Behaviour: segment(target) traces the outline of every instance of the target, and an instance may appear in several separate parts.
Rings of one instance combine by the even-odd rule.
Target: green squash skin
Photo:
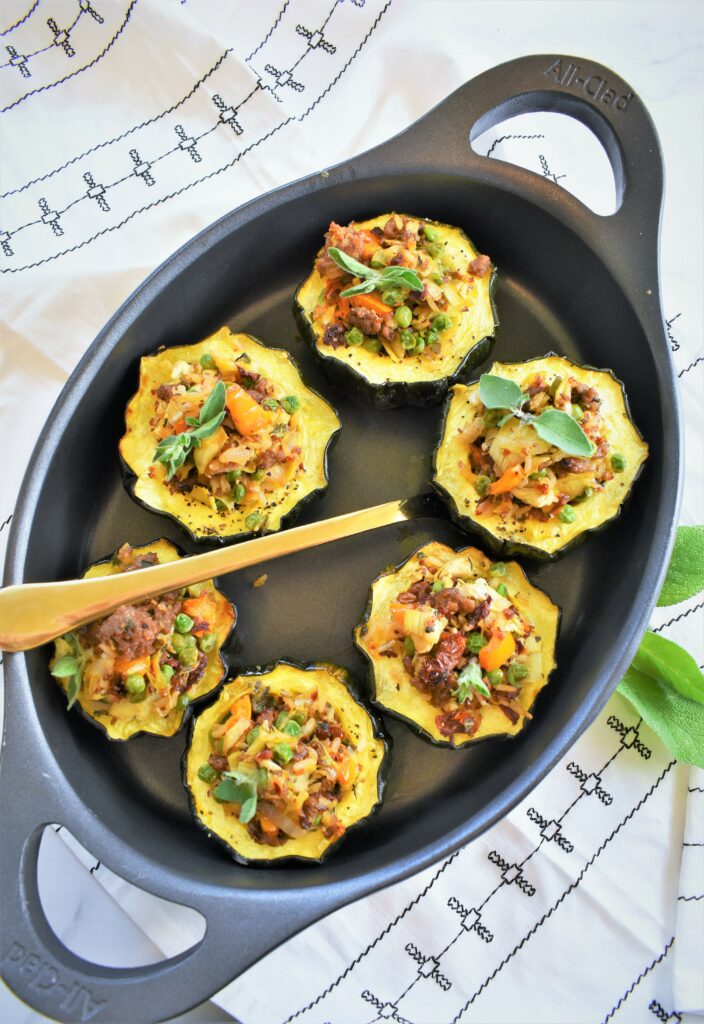
[[[144,728],[127,737],[112,736],[104,724],[87,712],[77,699],[70,711],[76,710],[80,716],[103,734],[107,740],[116,744],[125,743],[144,735],[159,739],[168,740],[183,732],[186,726],[194,716],[194,710],[202,708],[215,697],[226,681],[229,666],[229,662],[224,652],[232,637],[237,623],[238,616],[236,607],[226,598],[234,611],[234,621],[218,652],[222,668],[222,678],[215,688],[197,698],[191,700],[185,709],[180,725],[174,733],[167,735],[158,735]],[[90,564],[85,571],[87,572],[93,567],[112,562],[114,553]],[[168,541],[176,550],[180,558],[187,557],[187,553],[178,545],[172,541]],[[140,548],[147,548],[160,542],[164,538],[159,538],[136,546]],[[213,578],[213,584],[217,587],[217,579]],[[224,593],[218,589],[219,594],[224,597]],[[59,686],[63,696],[63,689]]]
[[[401,722],[422,740],[436,747],[455,750],[470,749],[487,742],[507,742],[523,735],[530,722],[526,721],[520,731],[514,735],[506,733],[482,736],[462,744],[455,744],[452,740],[442,741],[431,735],[415,720],[387,707],[376,700],[376,680],[373,661],[365,650],[357,642],[355,633],[357,629],[365,629],[368,625],[372,609],[373,600],[372,587],[375,582],[384,576],[394,574],[408,561],[417,555],[418,551],[423,550],[423,544],[399,563],[387,567],[376,577],[371,582],[365,610],[361,620],[352,632],[352,638],[356,648],[364,658],[367,665],[367,676],[370,694],[370,704],[380,712]],[[558,645],[562,618],[562,609],[556,605],[557,615],[555,630],[555,644]],[[531,714],[540,696],[539,692],[529,710]],[[532,587],[549,597],[545,591],[531,583]],[[555,671],[556,664],[550,674]]]
[[[322,485],[303,496],[291,510],[282,517],[276,530],[259,529],[228,534],[215,533],[204,536],[195,534],[178,516],[151,505],[136,495],[135,490],[138,478],[126,461],[118,447],[118,457],[123,485],[134,502],[151,514],[161,515],[175,523],[185,532],[194,544],[220,546],[236,543],[273,533],[277,533],[294,524],[309,503],[324,494],[329,484],[329,457],[337,441],[341,429],[341,425],[332,432],[325,447],[323,459],[323,470],[325,481]],[[339,413],[328,399],[303,381],[298,365],[288,351],[272,346],[264,346],[272,351],[284,354],[297,371],[306,390],[326,404],[340,421]],[[146,355],[153,356],[160,354],[162,348]],[[130,397],[130,404],[135,396]]]
[[[493,554],[503,557],[521,556],[540,562],[554,562],[575,549],[592,534],[599,533],[617,520],[630,500],[634,485],[643,471],[647,459],[642,463],[634,477],[630,487],[612,516],[581,533],[555,552],[547,552],[538,546],[507,539],[501,540],[474,518],[461,512],[454,498],[437,480],[437,458],[445,433],[448,415],[453,396],[448,394],[444,405],[438,440],[433,452],[432,463],[433,476],[430,484],[446,506],[451,520],[463,532],[477,535]],[[632,417],[623,382],[611,370],[575,363],[576,368],[608,374],[620,388],[626,414],[639,439],[643,438]],[[558,354],[550,352],[543,356],[528,360],[518,361],[510,365],[539,363]]]
[[[353,700],[364,710],[371,720],[374,737],[383,743],[384,753],[377,772],[377,801],[369,814],[350,825],[339,839],[327,847],[319,858],[294,855],[271,858],[249,858],[244,856],[222,837],[211,831],[199,816],[193,794],[188,784],[188,755],[193,739],[197,721],[195,717],[191,721],[187,743],[181,759],[182,781],[188,797],[189,809],[194,821],[210,840],[215,841],[234,861],[243,866],[276,870],[280,866],[287,867],[294,863],[313,867],[323,864],[333,851],[337,850],[350,833],[367,823],[380,810],[391,764],[392,738],[384,732],[380,718],[369,708],[355,679],[346,668],[327,662],[299,662],[286,658],[281,658],[274,662],[233,672],[227,682],[234,678],[258,676],[271,672],[278,666],[283,665],[302,670],[327,670],[341,679]]]
[[[406,405],[420,407],[440,404],[451,386],[458,382],[467,382],[476,368],[490,357],[495,341],[495,335],[486,336],[475,343],[453,374],[432,381],[406,382],[391,382],[380,385],[371,384],[361,372],[338,359],[332,354],[324,354],[316,343],[315,331],[299,299],[299,295],[308,280],[308,276],[297,289],[293,306],[293,315],[303,339],[309,344],[314,356],[331,382],[342,391],[363,395],[379,408],[388,409]],[[489,287],[489,298],[493,315],[495,333],[499,323],[494,296],[497,272],[492,266]],[[461,235],[474,252],[479,252],[464,231],[458,228],[452,228]],[[431,220],[426,221],[432,225],[438,223]]]

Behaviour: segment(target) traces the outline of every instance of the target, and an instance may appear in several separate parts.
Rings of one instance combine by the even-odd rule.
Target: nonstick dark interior
[[[342,432],[330,455],[328,492],[305,509],[304,523],[427,490],[440,421],[440,408],[382,411],[329,385],[293,323],[292,300],[332,219],[344,223],[392,209],[459,225],[499,268],[495,299],[500,321],[493,357],[507,362],[554,351],[591,366],[612,368],[625,384],[634,419],[650,446],[650,458],[620,519],[555,564],[521,563],[563,611],[554,678],[537,702],[534,719],[516,739],[483,743],[456,751],[433,747],[391,718],[384,722],[393,739],[392,766],[382,810],[322,865],[251,869],[239,866],[192,824],[179,770],[186,734],[167,740],[145,737],[113,744],[77,714],[66,714],[64,697],[48,675],[46,648],[12,658],[19,680],[26,662],[36,732],[44,736],[60,769],[62,791],[96,817],[95,850],[115,871],[134,874],[127,849],[150,863],[156,891],[175,891],[158,880],[179,877],[184,902],[203,906],[199,894],[233,899],[244,892],[277,894],[310,889],[311,912],[289,927],[272,928],[273,944],[296,927],[349,898],[418,869],[482,830],[526,794],[596,713],[613,685],[653,598],[653,584],[666,556],[676,495],[670,460],[677,455],[676,417],[664,384],[666,356],[652,345],[646,316],[595,247],[532,196],[457,171],[403,168],[358,176],[342,170],[310,190],[300,185],[256,203],[247,218],[226,219],[176,256],[167,275],[155,275],[85,357],[38,452],[31,501],[14,539],[10,575],[27,582],[75,576],[127,540],[134,545],[165,535],[191,552],[198,550],[173,521],[140,508],[123,488],[116,448],[124,426],[124,406],[136,387],[139,357],[161,346],[196,342],[225,323],[293,353],[307,381],[331,401],[341,416]],[[423,520],[311,550],[220,581],[239,612],[230,654],[232,668],[289,658],[336,661],[363,677],[365,669],[350,640],[374,576],[431,538],[456,546],[479,543],[444,520]],[[210,983],[192,986],[193,1002],[227,980],[219,966]],[[263,939],[238,959],[241,970],[267,947]],[[267,585],[253,590],[252,580],[266,570]],[[91,830],[77,837],[91,846]],[[112,859],[107,836],[116,836]],[[521,183],[531,176],[513,169]]]

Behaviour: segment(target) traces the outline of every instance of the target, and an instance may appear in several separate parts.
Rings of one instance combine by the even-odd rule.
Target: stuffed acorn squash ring
[[[182,726],[190,704],[212,693],[223,680],[227,671],[220,652],[235,625],[235,609],[224,595],[209,581],[132,605],[121,605],[116,611],[58,639],[49,669],[69,699],[69,708],[75,704],[92,723],[102,728],[111,740],[126,740],[141,732],[172,737]],[[110,559],[93,564],[84,574],[85,578],[100,577],[173,561],[181,557],[171,542],[161,539],[139,548],[123,545]]]
[[[193,539],[230,541],[250,534],[277,531],[312,497],[327,487],[327,450],[340,427],[338,416],[325,400],[304,385],[297,367],[287,351],[268,348],[247,334],[233,334],[225,327],[203,342],[190,346],[169,348],[142,359],[139,389],[126,408],[126,431],[120,442],[120,453],[130,475],[127,483],[135,498],[150,509],[168,515],[188,530]]]
[[[449,397],[441,439],[435,453],[433,481],[459,527],[479,532],[493,549],[507,554],[518,553],[541,559],[556,557],[591,530],[599,528],[617,516],[649,452],[630,416],[623,386],[610,371],[590,369],[553,354],[526,362],[509,364],[497,363],[476,384],[454,386]]]
[[[224,687],[217,701],[194,721],[190,743],[184,756],[184,779],[196,821],[240,863],[261,865],[288,858],[319,862],[351,828],[366,820],[380,804],[385,777],[387,745],[369,712],[353,695],[351,678],[344,668],[328,664],[296,665],[284,662],[242,674]]]
[[[452,381],[464,377],[490,354],[495,326],[495,316],[491,296],[494,275],[489,257],[480,255],[460,228],[393,213],[343,227],[332,222],[312,272],[297,292],[294,309],[301,329],[327,373],[341,384],[367,393],[379,405],[424,404],[441,399]]]
[[[422,736],[438,744],[458,746],[492,736],[517,734],[531,717],[530,709],[555,666],[555,649],[560,610],[542,591],[531,585],[518,564],[493,562],[471,546],[457,552],[442,544],[431,541],[400,566],[384,573],[373,583],[365,617],[355,631],[355,642],[369,661],[375,704],[415,727]]]

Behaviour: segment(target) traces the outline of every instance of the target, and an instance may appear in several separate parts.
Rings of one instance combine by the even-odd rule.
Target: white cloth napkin
[[[215,218],[263,191],[356,154],[401,130],[467,79],[494,64],[528,52],[582,53],[612,67],[637,88],[655,118],[664,148],[668,181],[662,255],[664,303],[690,446],[695,443],[701,399],[701,177],[698,151],[680,144],[698,115],[696,8],[681,3],[651,4],[652,24],[629,4],[611,5],[602,25],[591,4],[455,3],[425,0],[311,0],[218,4],[202,0],[62,0],[4,3],[0,21],[0,129],[4,150],[0,202],[3,361],[0,430],[13,441],[3,449],[0,541],[5,541],[17,490],[39,430],[67,376],[110,314],[160,261]],[[704,775],[676,764],[625,701],[616,695],[595,723],[541,785],[504,821],[444,863],[336,913],[288,942],[214,997],[219,1004],[248,1024],[290,1021],[504,1022],[680,1019],[683,1012],[703,1012],[701,937],[704,930],[704,836],[701,830]],[[602,214],[613,209],[613,181],[605,157],[586,129],[558,115],[527,115],[499,126],[474,144],[481,153],[522,164],[569,189]],[[62,830],[68,846],[165,955],[173,955],[200,937],[192,916],[136,890],[99,865]],[[701,599],[657,612],[652,625],[704,661]],[[698,522],[703,505],[701,465],[688,461],[681,521]]]

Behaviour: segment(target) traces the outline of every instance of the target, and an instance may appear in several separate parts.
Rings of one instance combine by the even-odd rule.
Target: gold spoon
[[[353,535],[397,523],[439,514],[434,495],[424,494],[408,499],[391,502],[269,535],[165,564],[99,578],[15,585],[0,590],[0,651],[21,651],[36,647],[92,620],[105,616],[123,604],[132,603],[302,550]]]

